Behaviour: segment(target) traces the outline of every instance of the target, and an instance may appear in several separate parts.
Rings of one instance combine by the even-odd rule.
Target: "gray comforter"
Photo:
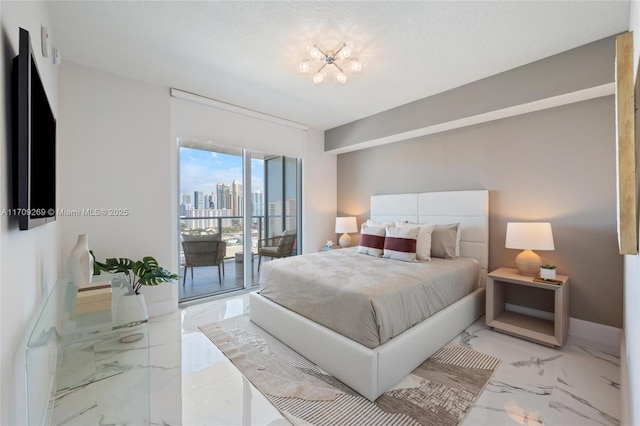
[[[287,258],[267,262],[261,267],[260,294],[275,302],[370,348],[375,348],[470,293],[477,287],[479,279],[479,265],[474,259],[460,258],[453,260],[435,259],[413,263],[375,257],[356,253],[356,248],[350,248]]]

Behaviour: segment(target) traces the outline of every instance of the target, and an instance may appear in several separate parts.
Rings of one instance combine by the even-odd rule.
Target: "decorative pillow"
[[[416,261],[417,240],[420,229],[417,225],[412,227],[386,227],[386,236],[384,240],[384,248],[383,257],[398,260],[411,262]]]
[[[417,260],[431,260],[432,233],[436,224],[423,224],[401,223],[396,222],[396,227],[419,227],[419,232],[417,240],[417,247],[416,252]]]
[[[460,248],[461,234],[461,230],[462,226],[460,225],[458,228],[457,232],[456,241],[456,247],[455,256],[458,257],[460,256]]]
[[[220,234],[218,233],[213,233],[213,234],[191,235],[187,234],[183,234],[182,236],[182,240],[185,241],[216,241],[221,239]]]
[[[394,226],[394,222],[389,222],[375,221],[370,219],[366,219],[368,220],[364,223],[369,227],[380,227],[385,228],[388,226]]]
[[[378,257],[382,256],[383,252],[385,237],[385,227],[370,227],[365,224],[363,224],[361,228],[360,240],[357,253],[365,254]]]
[[[455,224],[440,225],[436,225],[431,235],[432,239],[431,250],[431,256],[434,257],[449,259],[455,259],[456,255],[456,245],[459,223],[453,223]]]

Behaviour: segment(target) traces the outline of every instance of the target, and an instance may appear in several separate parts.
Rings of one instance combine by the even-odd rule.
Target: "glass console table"
[[[27,344],[26,357],[27,416],[29,425],[63,424],[68,425],[128,424],[132,425],[149,424],[149,365],[148,320],[143,296],[132,294],[127,280],[120,274],[104,274],[94,277],[94,281],[111,281],[112,291],[111,309],[81,314],[76,314],[76,288],[65,280],[58,281],[45,302]]]

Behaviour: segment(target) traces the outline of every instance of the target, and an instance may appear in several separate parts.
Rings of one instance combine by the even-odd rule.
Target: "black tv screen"
[[[14,58],[13,68],[14,94],[14,145],[13,149],[14,185],[14,207],[10,213],[18,218],[19,229],[23,230],[54,221],[56,217],[56,121],[39,74],[28,31],[20,28],[18,56]]]

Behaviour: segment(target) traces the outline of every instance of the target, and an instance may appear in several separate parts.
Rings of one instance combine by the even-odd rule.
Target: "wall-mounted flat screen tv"
[[[13,134],[13,186],[14,194],[11,214],[18,217],[19,230],[25,230],[54,221],[56,217],[56,121],[40,76],[28,31],[20,28],[19,39],[19,51],[13,62]]]

